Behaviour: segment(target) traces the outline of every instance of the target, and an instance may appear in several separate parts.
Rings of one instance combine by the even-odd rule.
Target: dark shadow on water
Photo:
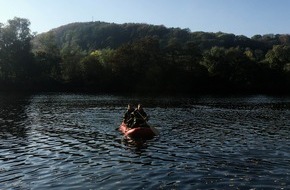
[[[27,106],[30,104],[30,95],[26,94],[3,93],[2,93],[0,95],[0,138],[9,138],[11,135],[15,137],[26,138],[27,136],[27,126],[26,122],[27,118],[26,111]]]
[[[147,140],[141,139],[132,139],[124,137],[122,139],[122,144],[123,144],[135,153],[137,154],[141,154],[142,152],[146,152],[145,151],[148,147],[148,145]]]

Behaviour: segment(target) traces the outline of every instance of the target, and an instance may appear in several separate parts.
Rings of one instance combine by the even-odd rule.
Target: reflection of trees
[[[21,94],[16,95],[12,94],[8,93],[10,94],[0,94],[0,138],[9,138],[9,136],[24,137],[25,139],[27,131],[26,120],[27,116],[25,112],[26,107],[29,102],[28,101],[28,96]]]

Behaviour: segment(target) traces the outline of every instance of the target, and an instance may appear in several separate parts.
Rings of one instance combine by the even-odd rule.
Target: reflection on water
[[[130,97],[99,95],[47,94],[26,96],[1,94],[0,106],[0,189],[141,189],[286,189],[290,189],[290,155],[289,151],[290,145],[290,97],[251,96],[245,97],[216,97],[206,96],[189,98],[179,97]],[[122,115],[128,102],[136,103],[143,102],[146,110],[151,116],[150,124],[159,129],[161,133],[158,137],[148,141],[137,142],[126,139],[116,130],[120,124]]]
[[[0,96],[0,127],[1,125],[0,132],[0,137],[3,138],[9,138],[12,136],[22,137],[26,137],[26,129],[24,121],[26,120],[25,107],[28,103],[28,98],[24,96],[26,95],[20,95],[7,94]]]

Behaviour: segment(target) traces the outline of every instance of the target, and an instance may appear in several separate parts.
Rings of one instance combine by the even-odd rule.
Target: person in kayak
[[[142,105],[140,104],[139,103],[137,107],[132,114],[134,118],[134,123],[132,127],[133,128],[139,126],[144,127],[148,127],[147,123],[145,122],[149,120],[149,115],[147,115],[147,114],[144,110]]]
[[[130,104],[129,103],[126,111],[123,116],[123,121],[126,125],[127,124],[128,127],[131,127],[134,121],[134,116],[133,118],[134,114],[133,116],[134,109],[132,105]]]

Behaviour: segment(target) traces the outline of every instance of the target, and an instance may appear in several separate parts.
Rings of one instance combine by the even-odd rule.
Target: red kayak
[[[156,135],[158,135],[158,131],[155,128],[151,127],[143,127],[129,128],[123,121],[119,128],[119,132],[120,131],[127,137],[134,139],[151,139]]]

